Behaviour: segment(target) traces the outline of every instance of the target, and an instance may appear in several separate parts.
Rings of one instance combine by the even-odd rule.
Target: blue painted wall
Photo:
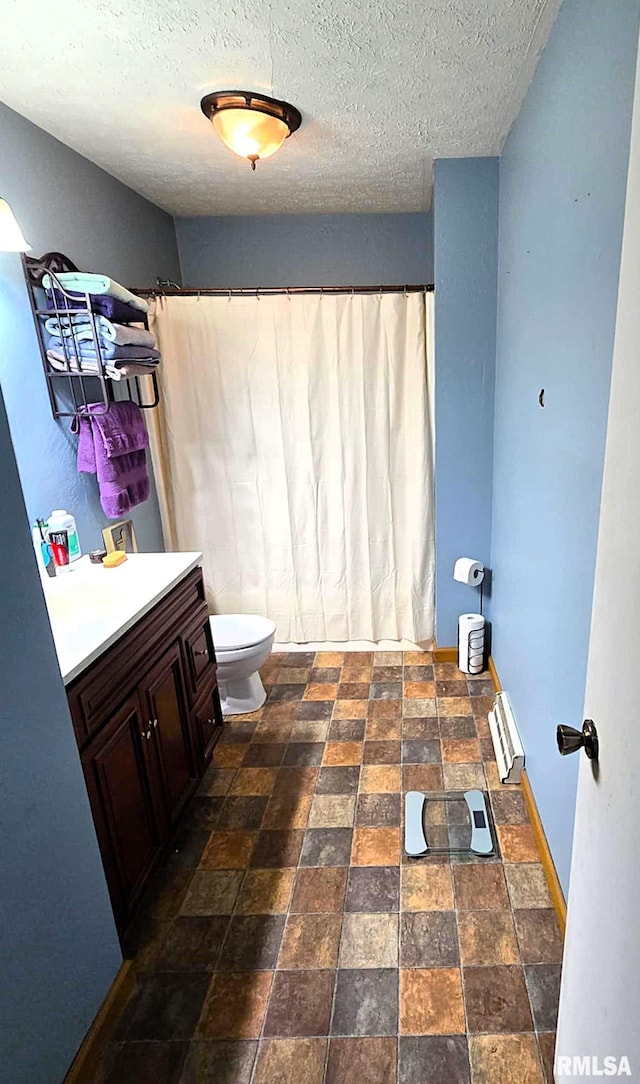
[[[578,759],[560,760],[555,747],[555,725],[561,721],[578,727],[582,717],[617,292],[640,7],[638,0],[565,0],[500,162],[500,233],[492,557],[493,577],[493,654],[504,686],[510,691],[526,749],[528,771],[554,859],[565,890],[568,882]],[[547,406],[541,410],[536,397],[544,386]]]
[[[4,875],[0,897],[1,929],[0,1010],[1,1084],[59,1084],[115,976],[121,959],[73,731],[57,663],[33,553],[25,505],[30,519],[61,505],[75,511],[83,547],[88,550],[101,542],[101,528],[107,521],[99,505],[95,480],[75,471],[75,443],[66,426],[52,419],[18,256],[0,254],[0,374],[25,500],[20,489],[4,408],[0,411],[0,513],[3,525],[0,547],[0,595],[3,617],[0,629],[0,819]],[[10,110],[0,104],[0,193],[9,200],[36,255],[48,250],[64,251],[81,267],[104,271],[128,285],[154,284],[156,275],[177,278],[179,269],[172,219],[120,183]],[[163,548],[156,499],[141,506],[134,516],[141,548]]]
[[[22,117],[0,103],[0,193],[10,203],[35,256],[51,250],[63,251],[82,269],[103,271],[126,285],[140,286],[153,285],[157,276],[179,279],[179,265],[172,218]],[[0,375],[29,517],[48,514],[55,506],[74,511],[83,548],[86,552],[102,543],[101,529],[109,522],[100,507],[95,477],[78,474],[75,468],[76,439],[68,431],[69,420],[53,421],[18,255],[0,254]],[[163,548],[156,494],[133,513],[140,549],[153,550]]]
[[[488,564],[490,557],[498,231],[499,159],[493,158],[437,160],[434,193],[436,388],[436,637],[440,646],[456,644],[459,613],[478,610],[478,590],[452,581],[453,563],[458,556],[470,556]]]
[[[184,285],[196,287],[239,287],[305,285],[371,285],[433,282],[433,243],[431,214],[406,214],[286,215],[177,218],[176,227]]]
[[[121,958],[67,703],[54,649],[35,559],[2,397],[0,395],[0,594],[3,618],[0,624],[0,825],[2,836],[2,888],[0,895],[0,1083],[7,1084],[60,1084],[121,962]]]

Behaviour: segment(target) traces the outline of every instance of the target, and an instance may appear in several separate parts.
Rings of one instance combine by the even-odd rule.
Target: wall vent
[[[524,751],[508,697],[505,692],[501,692],[496,695],[493,710],[488,713],[488,720],[496,757],[499,778],[502,783],[519,783],[525,760]]]

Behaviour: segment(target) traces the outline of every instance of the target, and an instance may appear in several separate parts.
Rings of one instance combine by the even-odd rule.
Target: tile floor
[[[262,673],[269,698],[261,711],[229,722],[207,774],[182,823],[175,848],[154,883],[135,935],[139,981],[105,1056],[100,1079],[107,1084],[444,1084],[550,1084],[562,946],[520,789],[498,784],[486,719],[493,692],[486,675],[466,681],[453,664],[433,664],[429,653],[273,654]],[[402,794],[407,789],[454,790],[477,786],[489,789],[502,860],[409,860],[401,854]]]

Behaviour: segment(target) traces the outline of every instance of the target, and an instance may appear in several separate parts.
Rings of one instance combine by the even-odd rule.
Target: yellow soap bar
[[[121,551],[115,551],[107,554],[107,555],[103,560],[103,567],[112,568],[119,566],[127,560],[127,554]]]

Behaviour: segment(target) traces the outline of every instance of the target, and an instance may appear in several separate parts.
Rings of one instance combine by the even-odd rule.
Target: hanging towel
[[[105,295],[136,308],[144,313],[148,312],[149,307],[146,301],[131,292],[114,280],[105,275],[79,272],[59,272],[55,277],[59,285],[69,292],[101,296]],[[45,290],[50,290],[53,285],[50,275],[46,274],[42,279]]]
[[[89,414],[92,422],[99,431],[107,458],[112,458],[148,447],[149,439],[142,413],[137,404],[129,401],[112,403],[107,413],[102,411],[103,404],[89,404]]]
[[[143,346],[153,349],[157,346],[152,333],[144,328],[114,323],[99,314],[95,319],[96,328],[100,342],[110,342],[120,345],[129,345]],[[93,342],[93,329],[89,320],[83,316],[75,317],[50,317],[45,322],[45,328],[49,335],[56,338],[71,338],[78,342],[88,341]]]
[[[88,413],[79,417],[80,424],[77,464],[78,472],[95,473],[98,481],[102,508],[109,518],[116,519],[129,512],[132,507],[148,499],[150,487],[146,466],[146,450],[149,440],[142,414],[138,405],[128,401],[112,403],[107,412],[101,412],[103,404],[89,404]]]
[[[90,296],[90,309],[94,313],[121,324],[138,323],[143,319],[143,314],[140,309],[106,295]],[[86,295],[74,295],[68,296],[60,291],[48,289],[46,293],[47,308],[63,310],[64,311],[78,309],[86,310],[87,304]]]

